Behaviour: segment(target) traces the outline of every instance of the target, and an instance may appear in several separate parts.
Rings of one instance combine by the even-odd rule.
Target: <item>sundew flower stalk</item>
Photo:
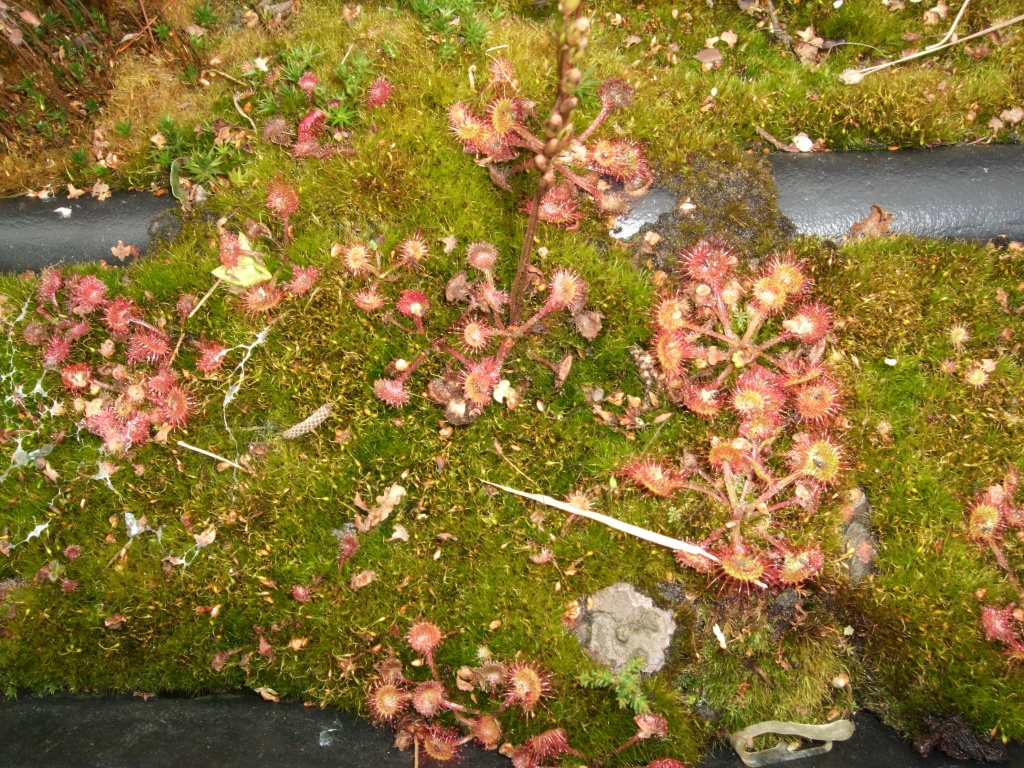
[[[579,83],[578,58],[586,47],[589,27],[585,19],[568,20],[559,67],[559,94],[553,114],[544,122],[541,136],[534,133],[527,125],[537,119],[533,103],[522,95],[514,68],[507,59],[493,58],[482,94],[487,103],[482,110],[459,101],[450,106],[449,126],[466,153],[482,156],[495,185],[510,191],[509,178],[518,173],[535,169],[548,178],[536,198],[523,201],[523,211],[532,215],[535,210],[541,220],[574,230],[582,217],[577,195],[587,193],[601,212],[618,213],[628,211],[630,200],[643,196],[653,183],[653,174],[641,147],[627,138],[589,140],[613,112],[627,108],[635,97],[635,88],[619,78],[607,79],[598,90],[602,108],[588,127],[576,136],[568,115],[577,104],[571,93]]]
[[[565,0],[561,5],[564,27],[558,51],[559,88],[554,105],[544,124],[544,140],[531,136],[517,116],[526,104],[512,97],[514,74],[504,61],[495,62],[493,88],[504,96],[491,108],[491,132],[497,124],[508,141],[535,152],[530,164],[541,173],[534,197],[528,208],[530,216],[520,253],[516,274],[510,293],[498,288],[493,274],[500,251],[489,242],[472,243],[467,250],[467,263],[481,277],[472,282],[465,271],[453,277],[445,288],[447,301],[468,306],[447,335],[432,339],[415,361],[396,360],[389,368],[389,375],[374,382],[375,396],[392,407],[403,407],[409,400],[405,382],[429,352],[442,353],[454,362],[444,375],[432,380],[426,397],[444,406],[447,420],[456,425],[472,423],[492,399],[514,404],[517,396],[503,377],[506,362],[516,343],[552,314],[567,312],[576,322],[578,330],[590,339],[600,331],[600,314],[585,312],[587,285],[573,270],[557,267],[543,285],[544,302],[530,317],[523,319],[527,277],[537,224],[542,217],[545,196],[556,187],[556,157],[570,145],[573,135],[571,116],[579,101],[572,94],[583,76],[577,66],[588,43],[589,20],[578,16],[579,0]],[[414,335],[427,335],[425,321],[431,306],[429,298],[420,291],[404,290],[395,305],[399,314],[415,323],[413,329],[389,313],[384,319]],[[384,276],[373,266],[367,247],[357,243],[336,249],[350,275]],[[397,249],[398,265],[419,267],[429,254],[418,233]],[[354,296],[358,307],[371,312],[381,305],[376,282]],[[466,109],[466,120],[475,120]]]

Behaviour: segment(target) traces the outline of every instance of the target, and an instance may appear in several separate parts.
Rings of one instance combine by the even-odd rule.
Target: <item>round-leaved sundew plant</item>
[[[403,663],[391,648],[384,659],[375,665],[375,671],[366,690],[366,705],[372,719],[378,725],[393,728],[396,732],[395,744],[400,749],[414,748],[417,753],[423,752],[436,763],[452,763],[459,759],[463,745],[473,740],[488,751],[498,749],[506,733],[499,719],[506,710],[515,709],[531,718],[541,701],[549,695],[551,678],[537,663],[520,660],[507,664],[491,659],[488,649],[481,649],[481,667],[462,666],[455,672],[436,663],[435,655],[446,636],[436,624],[425,620],[412,622],[405,636],[407,647],[426,660],[431,676],[419,682],[405,677]],[[521,768],[538,768],[545,760],[565,754],[583,757],[568,745],[568,736],[562,728],[547,730],[519,745],[505,744],[501,748]],[[442,670],[454,678],[448,682],[442,676]]]
[[[33,319],[25,322],[21,338],[29,347],[37,347],[43,374],[32,393],[12,377],[11,401],[23,409],[31,404],[29,399],[48,398],[53,403],[38,412],[45,414],[45,421],[36,421],[40,440],[67,427],[64,417],[70,417],[83,431],[101,438],[105,452],[118,457],[151,440],[165,441],[169,432],[186,428],[200,406],[201,378],[187,372],[177,355],[184,337],[183,326],[187,318],[181,311],[170,314],[179,320],[177,345],[165,315],[147,320],[147,311],[128,296],[115,294],[96,276],[63,275],[59,268],[48,268],[40,276],[36,291],[37,304]],[[212,376],[221,365],[228,349],[217,341],[204,338],[193,345],[198,349],[193,366],[203,376]],[[60,390],[50,391],[50,375],[58,376]],[[188,297],[179,297],[177,305],[190,304]]]
[[[1010,470],[1001,484],[991,486],[976,496],[967,508],[966,533],[971,540],[991,551],[1000,567],[1006,571],[1008,580],[1019,595],[1018,600],[1024,599],[1021,583],[1003,551],[1001,544],[1005,531],[1010,528],[1024,529],[1024,507],[1017,504],[1015,497],[1019,489],[1020,479],[1016,470]],[[1024,664],[1024,608],[1014,602],[1004,607],[983,606],[981,610],[981,626],[987,640],[1001,644],[1005,655],[1011,665]]]
[[[811,284],[802,265],[790,254],[771,257],[756,274],[745,274],[733,249],[720,241],[701,240],[681,254],[672,287],[657,298],[652,320],[654,334],[649,347],[658,368],[658,379],[669,400],[709,420],[728,408],[740,419],[740,434],[752,440],[761,440],[777,432],[788,416],[812,428],[826,427],[840,416],[843,394],[837,378],[821,360],[833,315],[829,308],[809,296]]]
[[[521,322],[513,323],[508,293],[496,286],[494,269],[500,254],[497,247],[487,241],[469,244],[466,254],[467,265],[480,276],[472,281],[464,270],[449,281],[445,293],[448,303],[465,306],[462,314],[447,331],[430,340],[426,323],[433,303],[425,293],[412,289],[401,290],[395,305],[396,313],[414,324],[405,323],[389,311],[383,319],[412,335],[428,337],[423,350],[414,360],[397,359],[388,366],[386,376],[375,380],[373,387],[374,395],[388,406],[400,408],[409,403],[407,380],[432,353],[444,355],[450,362],[444,374],[432,380],[426,390],[427,398],[444,407],[446,417],[451,424],[464,425],[476,420],[493,399],[513,408],[519,397],[505,377],[504,369],[510,354],[518,341],[531,332],[545,319],[560,313],[570,316],[578,331],[596,334],[600,329],[600,313],[586,310],[587,285],[573,270],[557,267],[539,288],[544,300],[532,315]],[[380,275],[365,245],[358,242],[332,249],[352,277],[369,275],[374,282],[353,294],[353,301],[362,310],[372,312],[385,305],[376,278]],[[418,234],[404,242],[395,250],[393,267],[417,267],[429,254]],[[579,320],[585,316],[592,322],[581,325]]]
[[[845,450],[835,435],[823,431],[800,432],[791,439],[789,449],[780,457],[775,450],[776,433],[757,440],[739,436],[728,439],[715,437],[702,460],[687,452],[676,462],[637,459],[624,465],[619,472],[626,481],[653,497],[668,498],[684,491],[702,494],[712,507],[705,519],[716,527],[697,545],[706,555],[677,551],[676,560],[682,565],[724,581],[723,585],[744,592],[773,585],[796,586],[814,577],[825,562],[820,546],[810,542],[794,543],[787,510],[794,509],[806,516],[818,510],[823,491],[839,482],[846,467]]]

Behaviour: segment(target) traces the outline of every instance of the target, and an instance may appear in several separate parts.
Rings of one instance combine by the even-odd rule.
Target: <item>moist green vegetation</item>
[[[868,493],[880,542],[876,575],[854,588],[842,576],[842,488],[812,521],[792,520],[823,542],[828,564],[797,608],[736,598],[675,565],[669,553],[594,524],[583,525],[486,490],[481,478],[555,496],[588,489],[599,511],[672,535],[694,537],[706,508],[692,499],[653,504],[613,480],[617,467],[639,453],[674,457],[684,445],[702,450],[715,428],[685,412],[631,437],[609,431],[591,415],[584,389],[643,391],[629,347],[646,341],[653,286],[645,255],[608,245],[603,226],[591,219],[575,234],[541,226],[539,267],[573,266],[589,284],[589,306],[605,313],[604,332],[590,344],[558,322],[521,344],[507,369],[524,400],[515,411],[493,404],[476,423],[445,435],[441,410],[417,394],[441,363],[432,359],[411,380],[412,403],[398,412],[373,399],[371,386],[395,357],[413,358],[421,341],[352,308],[350,283],[330,254],[331,243],[372,239],[383,255],[419,229],[432,247],[424,268],[382,288],[392,302],[400,288],[423,289],[433,301],[426,325],[440,331],[458,316],[442,299],[447,279],[464,267],[464,245],[485,238],[500,247],[499,283],[510,284],[525,223],[517,193],[500,192],[450,137],[444,113],[453,101],[471,97],[468,65],[485,72],[487,56],[465,45],[441,61],[419,15],[371,6],[349,24],[333,4],[309,2],[285,30],[271,36],[259,29],[224,35],[221,69],[235,76],[254,56],[306,59],[325,92],[352,108],[350,155],[295,162],[284,148],[251,141],[252,154],[232,153],[230,174],[173,245],[162,245],[125,271],[78,267],[171,319],[181,293],[204,294],[217,261],[215,220],[222,215],[234,230],[249,216],[274,225],[264,207],[266,183],[280,174],[300,193],[294,241],[280,253],[261,246],[271,272],[294,263],[325,268],[314,291],[281,306],[266,344],[254,350],[235,400],[221,410],[240,352],[233,352],[222,372],[195,383],[201,411],[166,444],[138,447],[106,484],[96,479],[99,439],[73,429],[47,458],[60,477],[54,484],[29,465],[0,485],[4,539],[15,544],[47,519],[47,531],[0,557],[0,580],[25,580],[8,598],[0,634],[0,682],[8,692],[72,690],[189,692],[268,687],[287,697],[366,713],[362,687],[389,646],[410,661],[402,636],[412,621],[427,617],[452,634],[436,654],[443,668],[473,664],[483,644],[499,659],[535,659],[554,676],[552,696],[533,720],[508,718],[515,743],[548,727],[565,726],[574,748],[603,756],[635,733],[631,710],[619,707],[613,690],[582,688],[578,675],[591,667],[561,619],[570,602],[624,579],[674,609],[679,630],[668,668],[643,684],[652,708],[670,719],[670,740],[636,745],[616,759],[624,766],[665,754],[695,760],[710,733],[770,718],[822,722],[855,705],[871,705],[893,724],[912,729],[925,710],[961,711],[980,727],[1024,738],[1024,707],[1018,677],[981,634],[976,589],[988,589],[985,600],[1003,605],[1015,597],[991,558],[963,535],[964,506],[975,491],[999,480],[1011,463],[1022,469],[1020,316],[1003,312],[997,290],[1012,308],[1023,304],[1024,260],[980,247],[889,238],[836,247],[811,240],[796,244],[839,319],[831,354],[849,392],[851,478]],[[785,141],[800,129],[837,147],[957,141],[1021,98],[1022,45],[1007,42],[976,63],[956,52],[848,87],[833,79],[859,52],[844,46],[818,70],[807,70],[745,15],[700,4],[637,8],[601,3],[590,47],[591,78],[624,76],[639,89],[635,105],[612,116],[604,132],[640,138],[687,195],[722,202],[724,212],[660,231],[673,244],[706,233],[744,240],[758,256],[784,241],[769,201],[740,151],[758,123]],[[523,17],[477,9],[490,45],[515,62],[524,92],[543,105],[551,91],[551,20],[534,4]],[[792,29],[816,22],[820,33],[900,50],[900,34],[920,28],[917,5],[896,13],[849,1],[843,6],[786,6]],[[336,531],[353,518],[355,492],[370,501],[393,482],[409,488],[409,498],[339,570]],[[250,343],[264,323],[244,320],[235,299],[218,290],[188,325],[230,345]],[[166,183],[160,148],[144,147],[126,159],[117,178],[133,184]],[[689,57],[708,37],[730,27],[741,37],[720,71],[704,72]],[[185,151],[212,149],[208,141],[164,122],[162,110],[131,133],[147,137],[160,128]],[[250,453],[254,474],[216,470],[217,462],[175,446],[177,438],[228,457]],[[329,401],[335,410],[316,432],[291,442],[273,437]],[[35,289],[34,279],[0,279],[8,323]],[[215,525],[218,537],[185,568],[160,563],[195,544],[183,520],[197,533]],[[18,344],[11,361],[28,391],[41,373],[38,351]],[[386,105],[367,111],[359,98],[370,77],[385,76],[396,88]],[[213,81],[207,127],[219,115],[238,125],[229,85]],[[554,361],[571,351],[578,358],[562,391],[527,350]],[[996,360],[989,384],[973,390],[962,379],[968,360]],[[147,517],[149,528],[125,553],[124,512]],[[972,24],[1010,13],[1010,2],[977,7],[967,15]],[[952,323],[966,323],[972,338],[958,355],[945,337]],[[273,107],[293,124],[305,112],[304,93]],[[55,559],[77,590],[35,575]],[[744,206],[734,192],[745,173],[759,196]],[[1019,569],[1024,558],[1022,543],[1008,536],[1006,556]],[[355,593],[348,580],[369,568],[377,581]],[[687,597],[663,601],[657,586],[668,579]],[[543,545],[552,548],[559,566],[530,562]],[[294,585],[315,587],[310,603],[292,599]],[[386,541],[396,523],[407,527],[410,541]],[[211,667],[214,656],[237,649],[222,672]],[[455,234],[459,247],[446,256],[437,239]],[[96,323],[84,346],[95,349],[105,337]],[[256,653],[261,635],[273,646],[273,661]],[[71,563],[60,553],[75,543],[83,553]],[[716,109],[697,111],[714,86]],[[946,358],[960,363],[954,376],[939,369]],[[844,690],[830,684],[842,672],[853,682]],[[42,383],[56,394],[58,375],[48,372]],[[728,651],[719,648],[712,626],[726,633]],[[104,625],[115,613],[125,618],[119,630]],[[582,123],[597,110],[584,99]],[[978,102],[975,124],[962,118]],[[17,412],[4,405],[9,430]]]
[[[851,246],[832,257],[819,274],[819,287],[847,322],[838,334],[838,347],[855,366],[848,378],[857,395],[850,440],[858,448],[859,478],[875,508],[875,522],[881,542],[877,576],[859,595],[874,628],[865,638],[864,657],[871,669],[876,699],[897,722],[913,728],[923,713],[943,708],[958,709],[975,721],[1021,739],[1019,727],[1024,710],[1019,673],[1011,670],[978,631],[979,606],[1020,600],[988,550],[982,551],[964,536],[964,508],[976,492],[999,481],[1008,467],[1023,469],[1021,320],[1003,310],[998,291],[1006,291],[1008,307],[1019,308],[1024,298],[1024,266],[1021,261],[968,245],[941,245],[900,238]],[[996,369],[986,387],[972,390],[961,378],[968,360],[995,359]],[[959,355],[949,342],[946,333],[954,323],[966,324],[972,337]],[[1007,560],[1019,575],[1024,558],[1021,537],[1007,536]],[[960,374],[950,375],[939,368],[944,360],[958,361]],[[983,601],[974,592],[987,589]]]

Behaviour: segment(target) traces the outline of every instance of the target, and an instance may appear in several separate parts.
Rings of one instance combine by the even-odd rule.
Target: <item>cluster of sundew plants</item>
[[[444,374],[431,380],[426,390],[427,398],[445,408],[445,417],[454,425],[464,425],[476,420],[493,399],[515,408],[519,397],[503,374],[507,359],[518,341],[538,329],[542,321],[556,313],[568,313],[580,333],[592,339],[600,329],[599,314],[585,310],[587,286],[572,270],[556,268],[549,279],[538,284],[546,299],[531,317],[515,324],[510,308],[510,295],[495,284],[495,268],[499,255],[496,245],[480,241],[467,246],[467,262],[481,277],[472,282],[464,269],[446,283],[445,300],[467,307],[450,329],[431,340],[424,322],[432,305],[428,296],[420,290],[402,289],[395,304],[396,313],[414,324],[408,326],[391,311],[384,312],[383,319],[412,335],[425,337],[424,349],[412,360],[397,359],[387,367],[387,376],[374,381],[373,390],[377,398],[391,407],[400,408],[410,401],[406,382],[432,352],[447,356],[451,363]],[[375,312],[383,308],[386,300],[380,289],[380,279],[391,270],[382,271],[374,262],[373,250],[360,241],[331,249],[351,276],[369,276],[371,281],[353,294],[353,303],[364,312]],[[402,242],[395,250],[393,268],[419,265],[429,257],[429,248],[418,233]]]
[[[1001,568],[1005,570],[1009,581],[1018,595],[1018,600],[1024,601],[1024,591],[1001,546],[1002,539],[1008,527],[1024,532],[1024,506],[1018,506],[1015,499],[1020,483],[1020,476],[1014,469],[1005,475],[1001,484],[991,486],[976,496],[968,507],[966,529],[969,538],[980,546],[990,550]],[[1004,646],[1006,656],[1011,664],[1024,664],[1024,607],[1013,602],[1002,607],[988,605],[981,608],[981,621],[984,634],[989,641],[999,643]]]
[[[391,649],[385,660],[377,664],[367,690],[366,705],[374,723],[392,728],[396,733],[396,747],[403,750],[413,748],[418,760],[420,750],[435,763],[452,763],[460,760],[462,746],[473,741],[485,750],[498,750],[510,759],[515,768],[539,768],[543,763],[566,756],[586,758],[570,746],[568,735],[563,728],[548,729],[518,745],[503,741],[505,731],[501,722],[502,714],[517,709],[529,719],[551,694],[551,676],[534,662],[519,660],[505,663],[494,658],[485,646],[478,650],[478,666],[463,665],[451,675],[451,684],[446,684],[434,654],[446,638],[442,630],[432,622],[420,620],[411,625],[405,637],[408,646],[426,661],[429,677],[419,682],[405,677],[404,664]],[[617,755],[643,740],[668,738],[668,722],[661,714],[647,713],[635,717],[638,732],[615,750]],[[683,764],[671,758],[661,758],[649,763],[649,768],[684,768]]]
[[[17,420],[16,433],[39,434],[44,419],[53,421],[52,431],[61,428],[59,418],[69,414],[79,428],[102,438],[104,454],[121,457],[135,447],[153,440],[164,442],[172,430],[184,428],[198,408],[203,382],[215,380],[232,348],[187,326],[204,301],[193,294],[181,294],[171,312],[140,304],[128,296],[116,293],[96,275],[65,274],[56,266],[40,273],[34,294],[17,317],[9,320],[7,329],[12,368],[3,377],[11,389],[4,402],[12,409],[4,418]],[[250,320],[267,314],[285,300],[308,293],[319,276],[318,268],[291,265],[291,279],[279,285],[245,235],[222,230],[219,237],[219,257],[229,284],[239,293],[238,307]],[[282,241],[291,240],[289,217],[299,208],[296,192],[280,181],[268,185],[267,208],[281,221]],[[38,349],[42,374],[30,392],[14,362],[14,345]],[[243,225],[250,236],[278,243],[268,226],[250,219]],[[58,377],[70,403],[48,395],[49,376]],[[245,281],[230,282],[242,267],[247,269]]]
[[[980,389],[986,386],[990,380],[990,374],[996,370],[996,362],[991,358],[983,358],[979,360],[961,358],[971,337],[970,329],[967,324],[957,323],[950,327],[947,333],[947,338],[958,359],[944,359],[940,364],[940,370],[947,375],[954,376],[960,373],[964,382],[975,389]]]
[[[333,154],[351,154],[353,150],[345,143],[351,134],[346,130],[360,120],[362,109],[373,110],[385,104],[393,92],[393,85],[383,77],[376,77],[367,84],[363,82],[368,75],[365,63],[358,67],[359,77],[347,76],[340,90],[333,90],[307,69],[317,54],[311,51],[288,51],[276,61],[271,57],[257,57],[242,64],[239,83],[248,87],[231,95],[235,112],[248,122],[253,132],[265,143],[286,147],[294,159],[323,159]],[[169,167],[180,148],[181,141],[166,138],[152,149],[153,157],[164,167]],[[220,119],[212,128],[215,136],[214,150],[218,147],[226,124]],[[252,116],[266,118],[259,130]],[[336,76],[340,79],[344,67],[340,64]],[[166,133],[173,133],[169,122]],[[284,117],[282,113],[302,117]]]
[[[813,577],[824,564],[818,545],[793,543],[784,512],[793,507],[809,515],[817,510],[826,489],[835,485],[845,469],[845,451],[835,432],[847,424],[842,412],[843,398],[837,378],[821,360],[833,313],[826,306],[809,299],[811,282],[793,255],[773,256],[753,275],[741,271],[735,251],[722,242],[700,241],[683,253],[673,287],[658,299],[653,314],[654,336],[650,346],[658,368],[658,380],[668,399],[709,420],[728,411],[738,420],[735,434],[713,438],[703,462],[688,451],[674,464],[639,458],[621,468],[625,478],[651,495],[665,499],[683,490],[701,493],[726,517],[700,544],[705,554],[676,553],[679,562],[704,573],[713,573],[742,588],[772,584],[797,585]]]
[[[496,286],[495,269],[500,254],[495,246],[486,242],[472,243],[467,250],[468,263],[482,278],[472,283],[464,271],[456,275],[446,284],[446,301],[468,305],[450,332],[427,342],[426,347],[414,360],[397,359],[388,368],[386,377],[374,381],[374,395],[391,407],[402,408],[410,399],[405,383],[432,352],[443,353],[454,362],[443,375],[432,380],[427,389],[427,398],[445,407],[445,417],[455,426],[475,422],[492,399],[514,408],[519,396],[503,376],[505,362],[520,338],[539,330],[540,322],[556,313],[568,312],[577,330],[588,340],[600,333],[600,313],[585,310],[588,286],[570,269],[557,268],[546,281],[530,263],[538,221],[542,218],[545,197],[556,187],[557,157],[576,140],[571,116],[579,101],[573,94],[583,76],[578,66],[588,45],[589,19],[578,15],[580,0],[564,0],[560,7],[564,22],[558,50],[559,85],[552,108],[543,125],[544,139],[529,147],[537,152],[526,166],[540,172],[535,194],[527,207],[529,217],[513,283],[507,292]],[[412,335],[428,335],[423,320],[431,302],[422,291],[404,290],[395,305],[398,313],[414,322],[414,327],[405,326],[390,313],[384,317]],[[355,275],[373,272],[365,246],[357,243],[337,249],[348,270]],[[427,256],[425,244],[417,234],[397,249],[398,264],[417,264]],[[376,282],[354,296],[357,306],[370,312],[384,304]],[[535,293],[545,293],[545,300],[532,316],[523,318],[529,280]],[[463,351],[450,346],[448,339],[453,340]]]
[[[20,412],[22,429],[31,424],[40,427],[40,418],[71,415],[79,427],[102,438],[105,453],[117,456],[153,439],[165,440],[169,431],[186,426],[196,407],[198,379],[182,365],[178,355],[184,339],[184,324],[196,303],[196,296],[181,295],[171,318],[161,313],[148,317],[144,308],[125,295],[112,295],[105,282],[93,275],[63,275],[58,267],[45,268],[37,281],[33,314],[22,322],[21,342],[38,350],[43,373],[32,393],[26,393],[14,373],[10,374],[11,391],[6,400]],[[220,342],[203,336],[189,342],[195,348],[194,371],[205,378],[221,368],[227,349]],[[27,397],[44,392],[51,374],[71,400],[34,398],[37,413],[30,412]],[[17,319],[9,327],[9,333],[16,332]]]
[[[578,191],[588,193],[600,212],[623,213],[629,209],[629,201],[644,196],[653,182],[653,174],[640,145],[628,139],[598,139],[586,143],[614,111],[629,107],[636,90],[624,80],[614,78],[606,81],[599,87],[601,109],[590,125],[550,155],[550,166],[559,180],[540,199],[539,220],[575,229],[583,216],[578,201]],[[533,169],[545,171],[549,165],[542,160],[538,166],[537,153],[543,153],[551,139],[541,139],[526,126],[528,122],[536,119],[535,103],[522,97],[512,62],[496,57],[490,64],[490,77],[480,95],[488,100],[483,116],[464,103],[458,101],[449,108],[449,125],[466,153],[481,156],[494,184],[511,192],[510,180],[515,174]],[[532,201],[523,200],[523,210],[529,213]]]

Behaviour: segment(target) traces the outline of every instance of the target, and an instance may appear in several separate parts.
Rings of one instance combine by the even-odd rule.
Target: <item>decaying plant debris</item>
[[[1012,138],[1019,130],[1021,41],[1009,30],[974,54],[945,52],[847,89],[834,76],[869,54],[833,42],[874,36],[894,53],[923,28],[920,9],[854,11],[850,1],[831,12],[798,7],[772,18],[756,3],[745,8],[592,6],[549,17],[532,6],[462,7],[457,35],[439,3],[405,9],[319,3],[233,15],[227,4],[166,18],[168,30],[205,29],[169,52],[146,37],[132,38],[162,73],[199,59],[191,84],[168,86],[198,117],[188,124],[131,98],[121,71],[95,129],[43,183],[100,196],[127,184],[168,188],[190,206],[180,236],[123,269],[94,265],[0,278],[0,410],[0,679],[8,690],[207,691],[248,687],[264,696],[349,708],[394,728],[400,746],[443,763],[471,739],[528,766],[578,758],[632,765],[696,759],[712,734],[771,719],[827,723],[862,705],[915,733],[936,707],[998,737],[1022,739],[1019,495],[1024,278],[1020,247],[920,242],[879,232],[839,245],[787,240],[770,219],[755,225],[724,203],[706,242],[680,236],[679,221],[663,221],[633,246],[610,247],[601,218],[654,181],[687,172],[691,189],[730,187],[715,169],[754,163],[723,143],[760,151],[755,125],[795,146],[843,147]],[[663,671],[600,685],[571,631],[589,595],[624,579],[674,613],[677,629]],[[711,554],[699,563],[593,522],[494,492],[483,480],[555,498]],[[842,534],[865,496],[873,508],[871,537],[845,552]],[[848,582],[848,560],[870,561],[873,573],[856,586]],[[805,32],[782,42],[775,25]],[[117,128],[130,101],[134,125]],[[974,29],[995,19],[965,16]]]

